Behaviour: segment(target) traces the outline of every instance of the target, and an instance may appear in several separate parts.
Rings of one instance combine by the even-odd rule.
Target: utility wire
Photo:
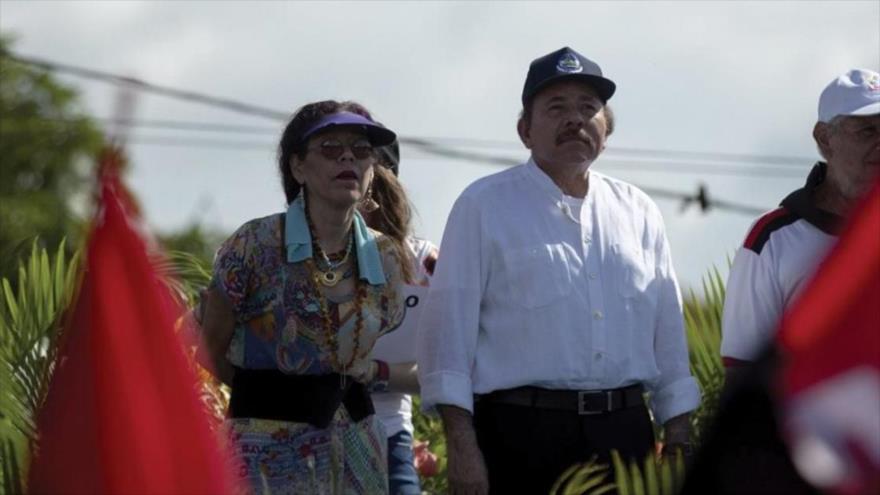
[[[158,136],[132,136],[128,140],[131,144],[182,147],[222,148],[227,149],[256,150],[260,150],[274,152],[277,144],[273,143],[266,143],[254,141],[234,141],[217,139],[185,138],[181,138]]]
[[[604,155],[630,155],[647,160],[658,160],[668,164],[670,160],[696,161],[702,163],[712,162],[749,163],[778,166],[795,166],[803,169],[812,163],[814,159],[806,157],[771,155],[739,154],[718,152],[702,152],[679,150],[637,148],[609,146]],[[282,130],[277,127],[221,124],[209,122],[163,119],[153,120],[121,120],[105,118],[94,118],[97,122],[106,125],[201,132],[217,132],[230,133],[278,135]],[[489,149],[522,149],[522,143],[500,140],[463,138],[425,137],[411,138],[419,143],[429,142],[440,147],[476,148]],[[7,119],[30,124],[50,124],[58,122],[74,122],[75,119],[28,117],[23,118],[11,117]]]
[[[151,128],[155,129],[226,133],[251,134],[259,134],[279,136],[282,130],[280,127],[254,126],[223,124],[204,122],[198,122],[171,120],[130,120],[122,121],[111,119],[99,119],[99,122],[109,125],[117,125],[129,127]]]
[[[766,212],[763,208],[710,198],[706,185],[700,185],[696,193],[692,194],[635,185],[640,189],[652,197],[681,201],[683,211],[692,205],[696,205],[703,213],[713,209],[724,210],[754,216]],[[150,138],[136,137],[131,140],[133,144],[152,144],[174,146],[188,146],[198,145],[222,148],[247,149],[268,149],[268,144],[253,142],[233,142],[218,140],[202,140],[163,138]],[[461,154],[455,158],[486,163],[493,159],[497,165],[513,166],[521,164],[521,160],[502,157],[473,157],[469,154]]]
[[[18,62],[51,71],[62,72],[90,79],[97,80],[195,103],[221,108],[235,112],[267,118],[278,121],[286,121],[289,117],[287,113],[226,98],[212,96],[188,90],[184,90],[150,83],[135,78],[36,58],[12,54],[8,52],[3,56]],[[424,152],[450,158],[507,166],[519,165],[520,160],[493,155],[488,155],[453,149],[427,139],[399,137],[400,143],[413,146]],[[750,214],[764,211],[751,206],[713,200],[709,200],[705,186],[700,186],[698,192],[693,195],[659,189],[639,187],[647,193],[659,197],[684,201],[683,208],[695,202],[705,211],[712,207]],[[225,147],[262,146],[256,143],[230,143],[224,141]],[[663,150],[642,150],[628,149],[633,153],[643,153],[657,156]],[[728,155],[740,159],[757,159],[751,155]],[[782,157],[779,163],[792,164],[793,158]],[[724,155],[716,153],[697,153],[705,157],[712,156],[716,157]],[[165,141],[180,146],[181,140]],[[682,152],[667,151],[671,156]],[[218,143],[212,143],[211,146],[223,146]],[[763,157],[774,159],[779,157]]]
[[[623,158],[614,153],[612,148],[603,153],[601,164],[614,164],[614,168],[661,173],[686,174],[697,174],[713,176],[761,177],[774,178],[800,178],[803,172],[776,165],[768,167],[738,166],[726,163],[711,163],[706,161],[686,162],[679,160],[657,159],[653,156],[640,156]],[[260,135],[277,134],[277,129],[264,126],[247,126],[171,120],[133,120],[95,119],[108,125],[191,131]],[[139,144],[169,146],[219,147],[229,149],[270,149],[276,147],[276,143],[249,141],[234,141],[214,139],[153,136],[136,136],[132,138]],[[521,162],[521,158],[508,158],[484,154],[474,155],[462,150],[452,153],[448,146],[436,145],[433,140],[422,138],[401,138],[402,144],[412,146],[413,150],[434,157],[441,155],[448,158],[478,160],[492,165],[511,166]],[[4,124],[11,120],[28,124],[45,125],[79,121],[74,119],[20,118],[4,119]],[[22,128],[5,126],[2,130],[5,135],[29,131]],[[418,155],[409,159],[420,159]]]
[[[235,112],[283,121],[289,119],[289,114],[268,108],[241,102],[231,99],[211,96],[192,91],[179,89],[155,84],[131,77],[118,75],[92,69],[54,62],[33,57],[29,57],[7,53],[6,57],[17,62],[42,68],[50,71],[63,72],[82,77],[130,87],[130,88],[201,104],[227,109]]]

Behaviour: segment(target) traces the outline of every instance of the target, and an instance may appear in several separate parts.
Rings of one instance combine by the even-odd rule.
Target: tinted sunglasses
[[[353,156],[357,159],[362,160],[374,156],[374,147],[366,140],[358,140],[348,145],[334,139],[329,139],[324,141],[316,147],[323,157],[330,160],[335,160],[342,156],[347,148],[351,150]]]

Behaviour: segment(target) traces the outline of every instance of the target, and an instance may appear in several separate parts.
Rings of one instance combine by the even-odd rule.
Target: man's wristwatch
[[[377,366],[377,370],[369,386],[370,391],[373,392],[379,393],[388,391],[390,371],[388,363],[381,360],[374,360],[373,363]]]

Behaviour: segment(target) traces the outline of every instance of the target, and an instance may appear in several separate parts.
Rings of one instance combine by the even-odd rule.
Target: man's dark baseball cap
[[[552,83],[564,80],[578,80],[590,85],[604,102],[610,99],[615,92],[616,86],[614,82],[604,77],[600,67],[595,63],[569,47],[564,47],[560,49],[542,57],[536,59],[531,63],[522,93],[522,102],[524,107],[542,89]]]

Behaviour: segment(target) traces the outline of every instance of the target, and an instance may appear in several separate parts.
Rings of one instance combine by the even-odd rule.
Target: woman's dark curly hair
[[[293,202],[299,194],[301,187],[294,178],[291,171],[290,162],[295,153],[299,159],[305,159],[307,143],[302,140],[302,135],[322,118],[328,115],[340,112],[352,112],[373,120],[368,110],[360,104],[350,101],[344,101],[326,100],[305,105],[296,111],[282,134],[278,149],[278,166],[286,198],[288,203]]]

